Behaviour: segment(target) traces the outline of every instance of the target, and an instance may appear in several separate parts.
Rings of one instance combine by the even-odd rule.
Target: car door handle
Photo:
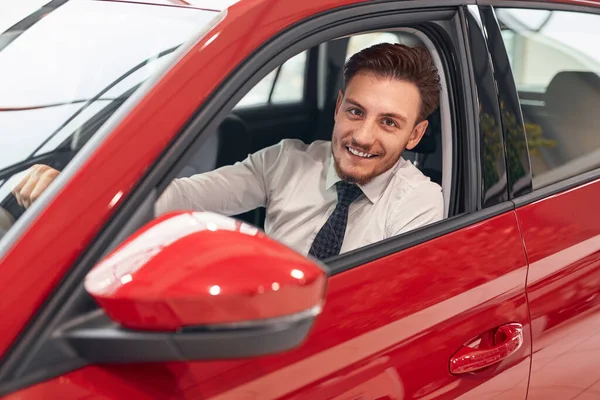
[[[521,324],[515,323],[509,323],[499,327],[494,334],[493,340],[491,344],[487,346],[483,339],[484,335],[481,335],[465,344],[454,354],[450,360],[450,372],[453,374],[460,374],[472,372],[485,368],[501,361],[507,358],[519,350],[523,343],[523,328]]]

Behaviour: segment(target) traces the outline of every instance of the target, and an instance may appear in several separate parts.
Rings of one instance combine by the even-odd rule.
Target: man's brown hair
[[[419,90],[421,97],[421,105],[417,123],[427,118],[439,106],[440,78],[429,51],[422,47],[410,47],[400,44],[381,43],[367,48],[353,55],[344,65],[344,90],[353,77],[360,72],[369,72],[381,77],[402,80],[415,84]]]

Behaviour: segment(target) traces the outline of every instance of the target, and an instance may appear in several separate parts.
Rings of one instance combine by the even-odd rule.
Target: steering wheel
[[[2,238],[7,232],[14,223],[15,222],[14,218],[8,211],[1,207],[0,208],[0,238]]]
[[[0,240],[14,224],[18,218],[22,215],[25,209],[17,203],[16,199],[12,193],[11,193],[0,202]]]
[[[35,164],[45,164],[59,171],[61,171],[75,154],[69,147],[60,148],[52,152],[42,155],[33,159],[28,159],[23,162],[14,165],[3,170],[4,174],[0,177],[6,184],[6,180],[12,176],[23,171]],[[13,193],[10,193],[0,201],[0,239],[8,230],[21,216],[27,210],[19,205]]]

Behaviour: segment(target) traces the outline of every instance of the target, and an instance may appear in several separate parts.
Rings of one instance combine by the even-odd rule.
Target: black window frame
[[[474,5],[463,10],[467,28],[467,35],[470,52],[470,61],[472,65],[475,91],[474,96],[477,100],[477,137],[480,155],[478,172],[481,186],[481,191],[477,199],[479,208],[484,209],[508,201],[508,184],[506,158],[506,148],[502,130],[502,122],[499,99],[494,78],[494,69],[489,56],[489,49],[484,28],[479,12]]]
[[[532,192],[532,172],[530,163],[524,119],[514,78],[503,38],[501,34],[501,29],[492,7],[488,6],[480,6],[479,10],[485,34],[494,73],[493,74],[497,91],[502,127],[502,134],[505,145],[507,183],[508,195],[510,199]]]

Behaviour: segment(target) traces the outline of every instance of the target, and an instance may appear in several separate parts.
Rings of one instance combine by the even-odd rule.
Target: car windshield
[[[0,0],[0,129],[0,200],[5,199],[14,185],[19,181],[28,167],[37,160],[59,167],[64,166],[100,127],[143,82],[164,70],[173,59],[178,47],[198,37],[218,14],[213,11],[184,7],[98,0],[66,0],[17,2],[6,0]]]

